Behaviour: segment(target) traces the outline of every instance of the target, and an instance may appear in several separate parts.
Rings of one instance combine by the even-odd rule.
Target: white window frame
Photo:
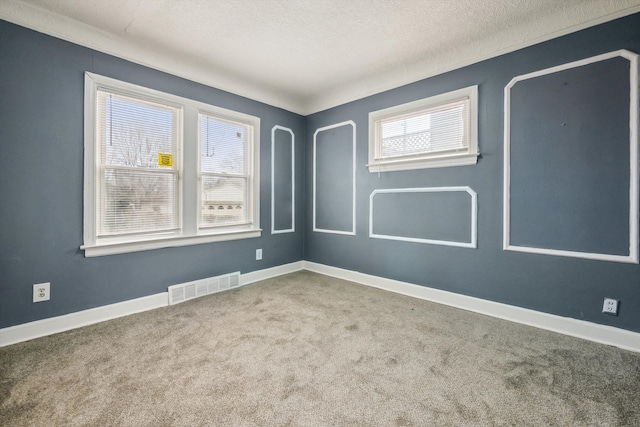
[[[472,165],[477,163],[478,152],[478,86],[476,85],[392,107],[387,108],[369,113],[369,153],[368,164],[369,172],[373,173],[453,166]],[[378,125],[381,121],[396,117],[400,117],[419,111],[438,107],[465,99],[469,99],[469,114],[468,119],[469,145],[466,149],[453,152],[429,152],[403,156],[391,157],[382,157],[377,154],[381,152],[381,137]]]
[[[229,110],[222,109],[209,106],[206,110],[198,110],[198,189],[197,193],[198,201],[198,213],[197,217],[198,225],[198,229],[201,234],[218,234],[223,233],[227,230],[241,230],[251,225],[254,220],[254,197],[256,194],[251,178],[257,165],[250,160],[254,158],[253,151],[253,147],[250,141],[254,140],[256,132],[251,121],[247,117],[241,118],[237,113],[232,116],[228,114]],[[241,175],[236,174],[206,173],[202,171],[202,164],[200,160],[200,153],[202,152],[201,129],[200,118],[203,116],[227,122],[238,124],[247,125],[247,133],[248,145],[245,149],[245,155],[243,168],[245,172]],[[202,202],[201,183],[203,175],[216,175],[221,177],[236,178],[246,178],[247,182],[246,207],[247,211],[246,222],[236,224],[210,225],[204,225],[201,214]]]
[[[80,249],[85,250],[85,257],[90,257],[196,244],[261,237],[259,196],[260,186],[259,156],[260,150],[260,119],[256,117],[110,78],[87,72],[85,76],[84,140],[84,242]],[[177,160],[179,181],[180,211],[179,230],[167,233],[153,233],[127,236],[97,237],[97,211],[96,202],[99,167],[100,163],[96,121],[96,94],[98,90],[104,90],[135,98],[176,106],[181,109],[178,126],[180,134]],[[198,221],[200,206],[199,176],[200,152],[198,125],[198,117],[200,113],[225,118],[250,125],[253,142],[249,144],[247,164],[249,169],[248,192],[248,223],[244,224],[202,229],[198,228]]]

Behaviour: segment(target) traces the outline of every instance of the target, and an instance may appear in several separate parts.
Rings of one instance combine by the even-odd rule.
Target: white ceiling
[[[640,11],[640,0],[0,0],[0,18],[145,65],[302,114],[308,114],[475,62],[619,17]]]

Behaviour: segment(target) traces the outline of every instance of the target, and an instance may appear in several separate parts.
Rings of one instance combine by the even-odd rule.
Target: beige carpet
[[[278,425],[305,426],[375,426],[510,425],[524,426],[557,425],[640,426],[640,355],[311,273],[299,272],[220,294],[0,349],[0,426],[255,426]]]

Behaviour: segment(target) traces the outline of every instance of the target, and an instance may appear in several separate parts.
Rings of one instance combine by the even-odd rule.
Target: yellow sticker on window
[[[173,161],[173,157],[172,154],[164,153],[158,153],[158,165],[161,166],[172,166]]]

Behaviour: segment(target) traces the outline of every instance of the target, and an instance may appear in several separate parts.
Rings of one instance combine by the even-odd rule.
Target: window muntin
[[[469,164],[476,164],[477,152],[477,85],[459,90],[370,113],[369,118],[369,170],[374,172]]]
[[[257,237],[261,235],[259,216],[259,172],[260,118],[86,72],[85,77],[85,111],[84,242],[81,247],[87,257],[204,243]],[[202,155],[210,154],[215,145],[200,147],[200,120],[203,116],[223,122],[235,129],[241,128],[241,148],[236,144],[230,152],[221,146],[215,159],[203,162]],[[221,211],[215,221],[202,222],[203,186],[210,190],[210,200],[221,204],[208,203],[206,211]]]

